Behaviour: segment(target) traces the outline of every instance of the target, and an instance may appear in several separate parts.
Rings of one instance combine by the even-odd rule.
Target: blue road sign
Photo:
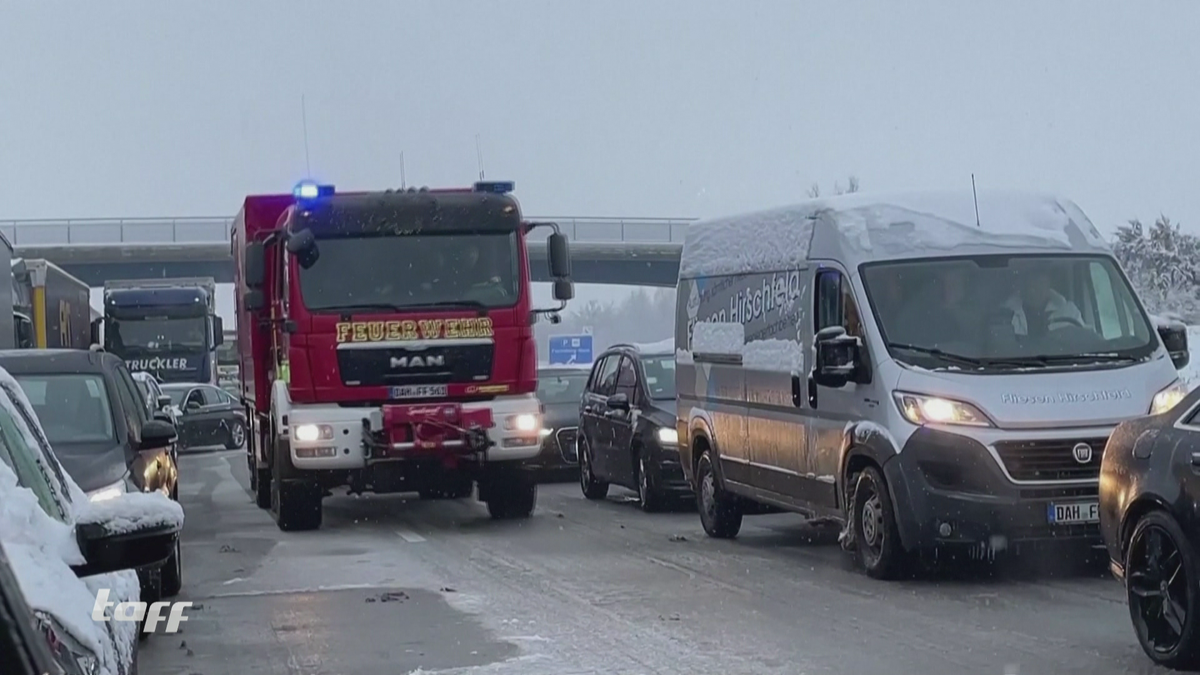
[[[549,337],[549,360],[550,365],[575,364],[591,364],[593,359],[593,337],[589,335],[561,335]]]

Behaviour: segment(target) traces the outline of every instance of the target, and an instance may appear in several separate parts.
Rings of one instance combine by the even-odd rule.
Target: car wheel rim
[[[242,446],[245,440],[245,432],[244,427],[240,424],[235,424],[232,431],[232,439],[235,445]]]
[[[1131,611],[1140,639],[1156,653],[1164,654],[1172,652],[1180,645],[1187,621],[1189,584],[1188,573],[1178,546],[1168,531],[1157,525],[1151,525],[1143,530],[1131,545],[1129,571],[1127,584]]]
[[[881,555],[884,541],[883,510],[878,492],[872,488],[863,503],[861,510],[860,520],[863,542],[871,559],[875,560]]]

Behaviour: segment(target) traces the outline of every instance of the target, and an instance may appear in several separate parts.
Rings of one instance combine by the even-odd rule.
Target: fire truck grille
[[[493,344],[482,344],[410,349],[395,347],[338,349],[337,355],[340,377],[346,386],[386,386],[480,382],[491,378],[494,349]]]

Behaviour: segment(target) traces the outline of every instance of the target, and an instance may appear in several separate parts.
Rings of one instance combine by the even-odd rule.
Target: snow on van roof
[[[1076,251],[1107,253],[1111,249],[1085,214],[1070,200],[1043,193],[984,189],[978,193],[979,220],[977,224],[974,195],[970,189],[886,194],[860,193],[806,201],[788,207],[698,222],[688,227],[681,264],[681,277],[712,276],[759,271],[774,271],[802,265],[807,257],[836,259],[851,267],[870,261],[994,253]]]

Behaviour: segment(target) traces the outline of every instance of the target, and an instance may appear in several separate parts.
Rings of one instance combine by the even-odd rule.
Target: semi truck
[[[241,390],[237,334],[235,330],[225,329],[222,345],[217,349],[217,376],[218,386],[237,398],[241,395]]]
[[[13,276],[13,308],[15,348],[52,348],[87,349],[91,343],[91,325],[90,288],[86,283],[69,274],[53,263],[43,259],[19,259],[12,260],[10,268]]]
[[[222,344],[224,332],[221,317],[215,313],[215,280],[211,278],[177,278],[158,280],[122,280],[105,282],[103,294],[103,348],[124,359],[130,370],[149,372],[162,383],[189,382],[217,384],[216,351]],[[94,327],[93,333],[99,336],[99,327]]]
[[[511,183],[481,182],[464,189],[338,193],[331,187],[303,182],[290,194],[247,196],[232,228],[242,395],[250,425],[247,459],[258,506],[269,509],[281,531],[315,529],[322,523],[322,498],[341,486],[353,493],[418,492],[422,498],[467,498],[474,489],[494,519],[528,517],[536,506],[537,483],[522,462],[538,455],[542,429],[540,404],[536,398],[537,352],[532,325],[538,313],[557,313],[573,296],[568,245],[556,224],[524,222]],[[527,241],[531,229],[548,226],[547,250],[557,308],[533,310]]]

